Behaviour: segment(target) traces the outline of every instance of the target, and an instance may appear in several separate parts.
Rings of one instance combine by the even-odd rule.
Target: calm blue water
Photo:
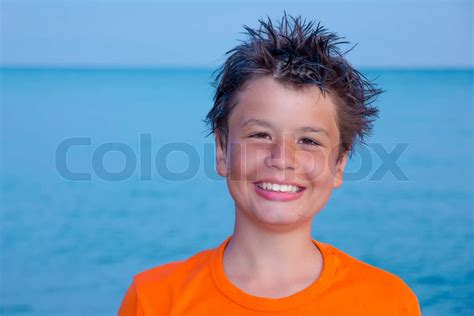
[[[2,86],[1,123],[2,167],[0,315],[114,315],[134,273],[169,261],[186,258],[199,251],[216,246],[233,231],[233,205],[224,183],[213,174],[212,138],[205,138],[205,126],[201,121],[211,106],[212,89],[209,85],[211,70],[53,70],[3,69],[1,73]],[[366,73],[369,77],[380,76],[377,83],[387,91],[379,100],[381,115],[365,153],[354,157],[348,168],[354,178],[334,193],[326,209],[315,218],[314,237],[337,247],[360,259],[401,276],[418,295],[425,315],[470,315],[474,314],[473,206],[473,71],[392,71],[374,70]],[[69,150],[66,162],[71,171],[91,174],[91,181],[74,181],[63,178],[55,166],[55,151],[63,140],[79,137],[91,140],[89,145],[75,146]],[[403,181],[388,171],[379,181],[372,177],[383,161],[370,143],[380,144],[389,154],[398,143],[408,146],[396,163],[409,180]],[[108,143],[120,143],[131,150],[128,156],[112,151],[103,156],[103,164],[94,156]],[[110,173],[119,172],[125,167],[130,174],[114,181],[104,180],[104,172],[98,169],[102,165]],[[174,152],[168,143],[181,143]],[[146,137],[150,137],[151,147],[146,146]],[[168,174],[161,166],[168,163]],[[154,165],[155,156],[158,161],[158,171]]]

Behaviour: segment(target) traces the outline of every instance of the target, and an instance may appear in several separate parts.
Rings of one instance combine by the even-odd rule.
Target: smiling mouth
[[[273,192],[277,192],[294,194],[300,192],[304,190],[304,187],[288,184],[281,184],[266,182],[259,182],[255,183],[255,185],[260,188],[267,191]]]
[[[300,186],[293,184],[274,183],[268,182],[254,182],[254,187],[257,194],[261,197],[267,200],[274,201],[283,202],[296,200],[300,198],[305,190],[305,187]]]

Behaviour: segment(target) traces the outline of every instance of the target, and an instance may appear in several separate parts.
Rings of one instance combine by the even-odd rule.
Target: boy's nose
[[[288,168],[291,169],[296,170],[297,166],[296,153],[295,149],[296,149],[294,145],[287,141],[288,142],[276,142],[271,146],[270,151],[270,155],[266,156],[265,163],[267,167],[274,167],[283,170]]]

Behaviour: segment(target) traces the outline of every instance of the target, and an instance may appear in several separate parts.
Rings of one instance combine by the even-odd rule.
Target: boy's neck
[[[232,280],[246,280],[268,285],[310,279],[314,281],[318,278],[322,269],[323,261],[322,255],[312,240],[311,233],[311,222],[307,222],[296,228],[289,230],[277,231],[266,229],[246,217],[246,216],[236,209],[236,218],[234,232],[224,252],[223,265],[227,276]]]

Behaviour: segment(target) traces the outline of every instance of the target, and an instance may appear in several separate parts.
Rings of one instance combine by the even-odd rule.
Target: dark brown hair
[[[205,122],[210,126],[210,134],[218,132],[220,145],[225,150],[227,145],[228,131],[228,120],[236,103],[235,97],[238,91],[251,81],[264,76],[271,76],[281,83],[297,88],[313,85],[318,86],[323,94],[329,93],[336,104],[337,122],[340,133],[339,160],[347,150],[351,156],[355,142],[364,143],[365,138],[370,134],[373,123],[378,114],[378,109],[370,105],[383,90],[378,89],[363,75],[352,67],[344,57],[353,47],[343,54],[337,45],[350,43],[333,33],[329,33],[319,22],[315,28],[314,22],[307,23],[299,17],[293,17],[285,13],[276,28],[269,17],[267,21],[259,20],[260,26],[257,30],[244,25],[248,38],[232,49],[226,52],[227,59],[223,65],[213,73],[215,77],[213,84],[215,88],[214,103],[213,107],[207,115]]]

